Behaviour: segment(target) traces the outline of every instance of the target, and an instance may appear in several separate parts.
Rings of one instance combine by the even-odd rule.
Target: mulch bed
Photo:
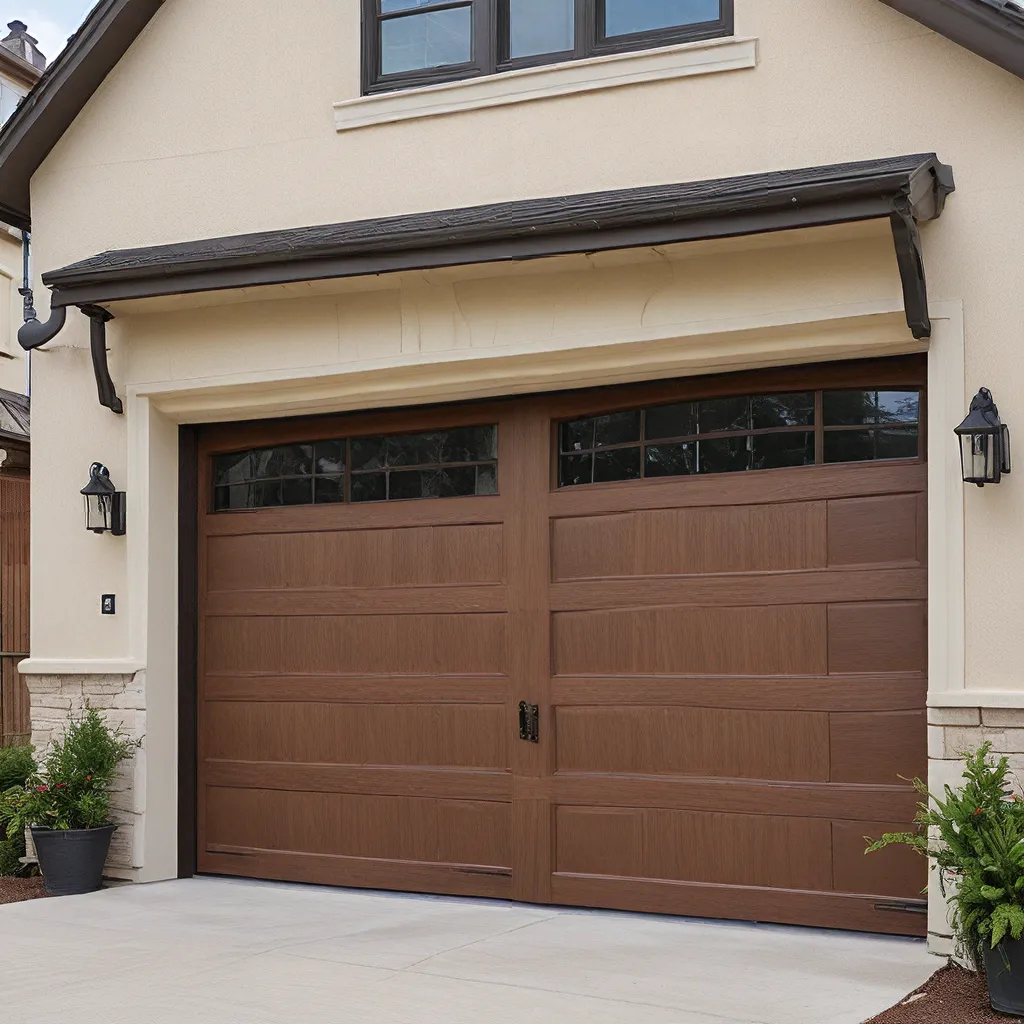
[[[873,1019],[869,1024],[989,1024],[994,1021],[1003,1024],[1019,1019],[995,1013],[990,1007],[987,986],[984,978],[951,964],[938,972],[923,986],[895,1007]]]
[[[29,878],[0,877],[0,904],[8,904],[46,897],[43,880],[40,876]]]

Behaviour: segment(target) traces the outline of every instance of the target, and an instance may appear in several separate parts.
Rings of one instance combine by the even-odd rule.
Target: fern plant
[[[887,834],[867,847],[868,854],[893,845],[907,845],[935,862],[941,890],[951,907],[953,928],[963,954],[981,971],[985,946],[995,948],[1007,938],[1018,940],[1024,937],[1024,804],[1006,758],[990,758],[991,744],[986,742],[979,750],[966,755],[963,786],[955,790],[947,785],[942,799],[931,794],[920,779],[913,783],[923,798],[916,816],[917,832]]]

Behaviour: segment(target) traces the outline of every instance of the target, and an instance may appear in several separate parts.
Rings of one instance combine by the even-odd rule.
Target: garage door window
[[[920,394],[916,391],[887,391],[844,390],[824,392],[823,407],[825,429],[824,440],[824,461],[829,463],[854,462],[918,457],[919,443]]]
[[[265,448],[218,456],[214,459],[214,509],[220,511],[345,502],[366,502],[497,494],[497,426],[464,427],[432,432],[325,441]]]
[[[559,485],[563,487],[607,482],[809,466],[824,463],[857,462],[919,457],[919,391],[882,391],[861,389],[728,397],[663,405],[612,413],[561,423],[559,430]]]

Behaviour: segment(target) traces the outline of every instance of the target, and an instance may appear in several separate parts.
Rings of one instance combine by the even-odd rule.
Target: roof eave
[[[961,46],[1019,77],[1024,78],[1024,20],[980,0],[880,0],[884,4],[924,25]]]
[[[70,126],[92,96],[161,6],[165,0],[100,0],[64,50],[46,71],[0,132],[0,220],[27,231],[31,225],[30,181],[33,174]]]
[[[42,275],[54,308],[304,281],[658,245],[812,227],[892,216],[905,203],[916,221],[934,220],[954,186],[951,170],[932,153],[710,181],[540,199],[314,227],[292,229],[107,253]]]
[[[349,277],[634,248],[885,219],[891,224],[909,329],[917,340],[932,335],[919,222],[938,218],[954,185],[952,170],[932,153],[723,179],[548,198],[275,231],[105,253],[42,276],[52,291],[49,321],[30,320],[19,332],[19,343],[29,351],[53,340],[65,325],[68,306],[77,306],[90,320],[93,365],[101,404],[119,414],[125,409],[109,374],[105,328],[112,315],[104,306],[117,301]]]

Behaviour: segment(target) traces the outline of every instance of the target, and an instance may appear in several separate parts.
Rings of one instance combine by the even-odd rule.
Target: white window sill
[[[334,107],[336,128],[340,132],[377,125],[447,115],[464,111],[504,106],[649,82],[663,81],[733,70],[754,68],[757,63],[758,39],[727,37],[654,49],[567,62],[449,83],[363,97],[336,103]]]

